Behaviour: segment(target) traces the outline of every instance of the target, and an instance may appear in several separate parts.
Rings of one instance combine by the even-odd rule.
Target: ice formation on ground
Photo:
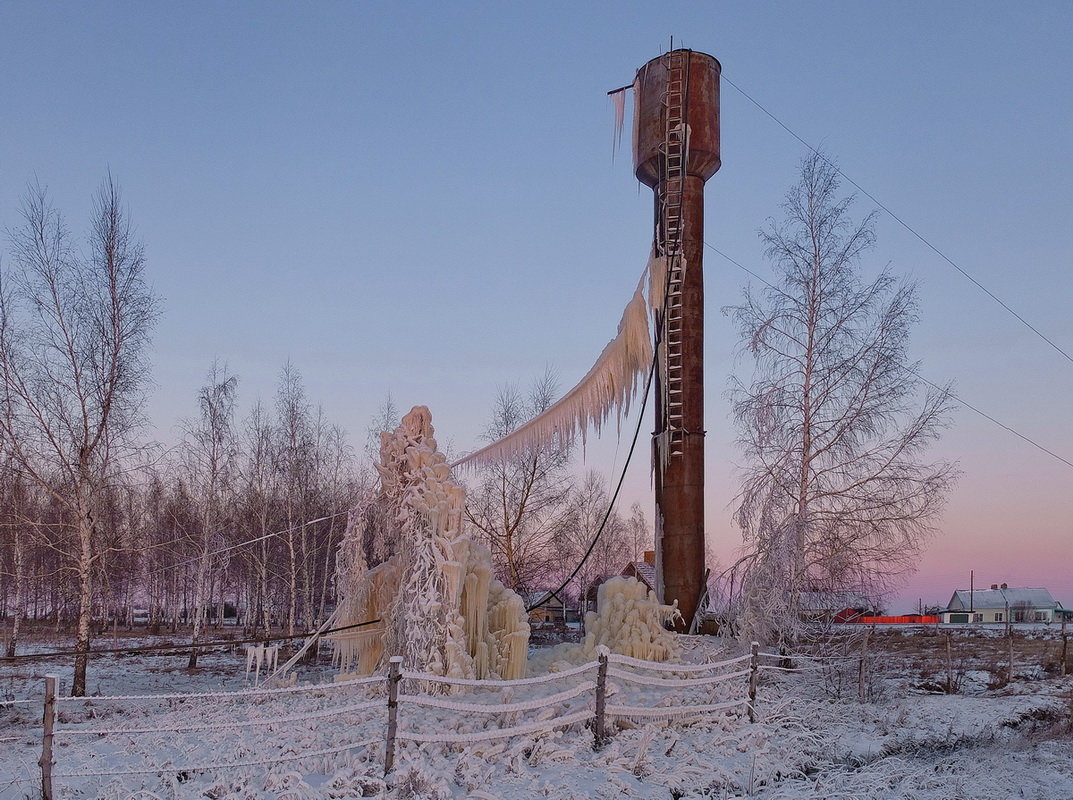
[[[453,480],[445,456],[438,450],[428,408],[415,406],[393,433],[381,433],[379,484],[352,512],[337,561],[337,584],[340,601],[334,624],[337,628],[379,620],[376,624],[332,634],[342,674],[369,674],[383,662],[385,655],[402,655],[405,669],[455,677],[516,679],[525,676],[529,634],[529,626],[522,599],[494,578],[489,549],[463,536],[462,523],[465,490]],[[394,550],[393,556],[369,571],[365,556],[368,536],[374,536],[374,551]]]
[[[248,681],[250,671],[255,669],[255,682],[259,681],[262,665],[269,674],[276,670],[278,662],[279,645],[247,645],[245,649],[247,658],[245,676]]]
[[[585,620],[586,636],[582,647],[586,658],[594,657],[598,646],[603,645],[609,648],[613,653],[650,661],[665,661],[678,658],[680,654],[675,634],[664,626],[680,615],[676,605],[661,605],[651,590],[634,578],[620,576],[611,578],[599,586],[597,597],[597,612],[587,612]]]

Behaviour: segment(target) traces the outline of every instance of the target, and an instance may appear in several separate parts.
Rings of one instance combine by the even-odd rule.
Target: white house
[[[943,623],[990,623],[1053,622],[1058,618],[1063,609],[1046,588],[1010,588],[1005,584],[993,584],[989,590],[955,590],[947,609],[942,612]]]

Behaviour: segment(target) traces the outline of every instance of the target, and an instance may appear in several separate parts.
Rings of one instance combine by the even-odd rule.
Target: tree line
[[[0,617],[7,621],[4,654],[14,657],[27,622],[74,634],[75,670],[72,693],[84,694],[91,638],[144,621],[152,631],[188,634],[194,644],[229,618],[252,635],[280,631],[291,636],[320,624],[334,607],[335,555],[351,507],[372,482],[376,434],[398,423],[390,399],[372,422],[366,451],[358,458],[344,431],[307,397],[298,368],[285,364],[273,403],[258,402],[240,419],[238,412],[239,379],[222,361],[213,363],[183,425],[181,441],[167,451],[143,437],[152,330],[161,310],[145,276],[146,260],[116,182],[109,176],[98,189],[85,242],[76,239],[42,187],[32,185],[21,204],[21,224],[7,234],[11,254],[0,270],[0,549]],[[528,596],[568,574],[596,531],[608,502],[606,483],[594,473],[578,479],[569,469],[569,454],[546,451],[494,470],[466,476],[472,492],[468,518],[473,534],[487,542],[504,583]],[[573,597],[647,547],[645,517],[637,507],[630,517],[610,516],[598,547],[574,582]],[[553,382],[545,377],[528,397],[506,387],[496,400],[488,435],[522,422],[552,400]],[[197,648],[191,648],[189,667],[197,666]]]
[[[107,178],[97,193],[84,247],[77,244],[44,190],[33,185],[22,202],[22,224],[9,233],[10,256],[0,269],[0,602],[0,616],[8,621],[6,653],[14,654],[25,619],[75,628],[74,694],[84,694],[89,645],[95,626],[128,624],[140,608],[153,628],[189,632],[193,643],[230,614],[249,631],[299,633],[321,623],[334,604],[334,559],[348,511],[371,484],[378,434],[399,422],[390,399],[374,419],[363,458],[306,395],[297,368],[283,367],[274,404],[257,403],[241,420],[237,418],[238,379],[220,361],[212,365],[178,445],[166,454],[142,437],[151,333],[160,305],[145,281],[145,258],[114,180]],[[741,486],[735,519],[743,534],[742,556],[716,580],[727,622],[747,638],[793,643],[816,595],[881,594],[912,569],[935,526],[958,472],[956,465],[925,457],[953,410],[950,387],[925,384],[908,354],[909,333],[918,316],[916,286],[885,269],[867,281],[861,259],[875,245],[874,216],[852,220],[852,198],[839,195],[839,170],[825,154],[809,153],[783,206],[784,217],[760,231],[773,277],[728,310],[740,329],[743,354],[753,361],[752,377],[731,382],[732,413],[739,430]],[[491,467],[460,476],[468,487],[466,522],[472,535],[488,544],[502,582],[531,600],[573,575],[564,594],[583,606],[590,588],[651,548],[652,531],[639,505],[626,514],[610,508],[608,484],[599,474],[575,475],[570,452],[548,445],[514,454]],[[550,406],[558,389],[547,374],[526,391],[504,386],[494,400],[484,438],[494,441]],[[389,555],[370,546],[370,566]]]

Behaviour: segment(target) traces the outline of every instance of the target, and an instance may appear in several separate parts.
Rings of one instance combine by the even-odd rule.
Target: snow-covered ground
[[[205,654],[192,674],[180,655],[101,657],[91,663],[89,687],[92,694],[131,696],[206,692],[210,697],[62,701],[54,756],[58,798],[210,798],[214,799],[387,797],[392,798],[684,798],[922,798],[1073,798],[1073,679],[1049,676],[1042,664],[1028,664],[1030,648],[1018,651],[1014,680],[998,689],[1002,643],[972,659],[957,651],[953,660],[965,694],[926,694],[943,677],[945,637],[876,636],[870,646],[870,703],[857,703],[857,663],[793,673],[762,671],[754,725],[741,706],[694,720],[619,719],[606,746],[594,751],[592,731],[579,722],[560,730],[499,740],[458,743],[399,741],[390,790],[383,780],[385,702],[382,684],[322,685],[331,678],[324,671],[299,677],[322,684],[316,689],[273,694],[219,694],[245,688],[245,658],[237,653]],[[71,665],[66,661],[0,666],[0,702],[28,698],[32,705],[0,706],[0,799],[38,796],[41,675],[54,672],[69,687]],[[588,689],[548,707],[479,715],[402,702],[399,729],[419,735],[473,733],[560,717],[585,709],[593,700]],[[710,685],[652,686],[653,678],[692,680],[703,672],[668,675],[620,665],[619,671],[648,676],[649,684],[610,676],[608,705],[651,707],[730,702],[745,697],[747,675]],[[502,707],[552,695],[567,695],[595,677],[590,672],[512,688],[467,688],[442,700]],[[701,664],[743,655],[737,644],[703,637],[690,641],[684,661]],[[67,773],[101,773],[141,769],[145,774],[64,778]],[[242,764],[222,771],[198,768],[224,762]],[[128,733],[77,733],[89,729]],[[740,672],[740,661],[722,672]],[[329,753],[363,741],[354,750]],[[284,758],[271,766],[255,762]]]

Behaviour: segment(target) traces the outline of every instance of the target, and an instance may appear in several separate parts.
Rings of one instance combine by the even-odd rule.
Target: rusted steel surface
[[[662,518],[661,565],[664,602],[677,601],[687,627],[697,609],[703,581],[705,549],[704,516],[705,457],[704,450],[703,331],[704,305],[703,268],[703,241],[704,183],[719,169],[719,63],[709,55],[690,52],[685,119],[690,132],[682,206],[681,252],[686,263],[682,294],[682,426],[686,432],[681,454],[665,459],[658,450],[667,444],[661,434],[668,429],[668,408],[657,408],[654,453],[657,514]],[[666,136],[665,97],[669,72],[662,57],[650,62],[638,72],[635,131],[635,168],[638,179],[653,188],[659,197],[659,177],[664,173],[661,151]],[[656,230],[660,229],[658,199],[656,205]],[[659,384],[656,397],[664,397]],[[658,465],[668,463],[665,472]]]
[[[707,180],[720,168],[719,78],[721,66],[714,57],[696,51],[681,51],[689,53],[689,83],[687,95],[689,142],[688,174]],[[636,177],[650,187],[656,188],[661,172],[659,167],[660,148],[664,141],[666,129],[663,100],[668,85],[668,72],[663,56],[646,63],[637,73],[637,89],[635,98],[634,163]]]
[[[701,588],[705,554],[704,509],[705,467],[704,454],[703,329],[704,294],[702,258],[703,242],[703,179],[689,175],[685,181],[683,253],[687,264],[683,289],[682,332],[683,374],[682,384],[683,426],[686,432],[681,454],[668,458],[665,472],[656,469],[657,509],[663,518],[662,555],[664,602],[677,601],[687,627],[696,610]],[[657,411],[656,446],[660,446],[659,434],[667,429],[667,409],[662,408]],[[657,465],[663,460],[657,453]]]

